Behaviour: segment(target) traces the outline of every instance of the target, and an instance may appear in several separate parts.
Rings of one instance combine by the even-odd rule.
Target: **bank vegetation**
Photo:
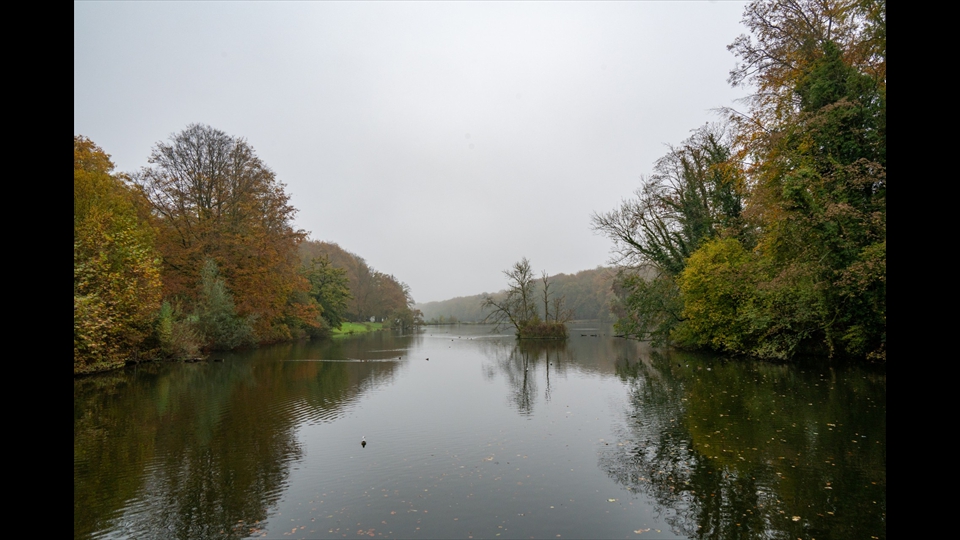
[[[629,336],[687,347],[787,361],[800,353],[885,360],[886,167],[885,144],[885,0],[757,0],[746,6],[743,22],[750,32],[735,39],[729,47],[739,60],[729,76],[732,85],[751,84],[756,90],[744,111],[727,109],[721,122],[700,127],[656,162],[652,173],[618,209],[593,215],[593,227],[612,239],[619,272],[614,285],[618,332]]]
[[[194,124],[153,147],[146,166],[133,173],[116,172],[108,154],[87,137],[75,135],[74,228],[74,374],[111,370],[134,361],[199,358],[210,352],[296,339],[328,337],[346,322],[373,322],[400,326],[417,320],[409,287],[392,276],[370,268],[362,259],[336,246],[308,240],[306,232],[292,227],[295,212],[284,186],[246,140],[202,124]]]

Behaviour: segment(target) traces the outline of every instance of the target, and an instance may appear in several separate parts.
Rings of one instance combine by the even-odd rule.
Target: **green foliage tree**
[[[659,344],[667,341],[673,328],[682,320],[680,295],[675,279],[683,270],[689,257],[704,243],[720,235],[740,237],[746,240],[749,236],[742,217],[745,189],[745,179],[741,169],[733,160],[725,128],[720,125],[704,125],[680,145],[674,147],[656,163],[653,176],[645,179],[633,198],[624,201],[617,210],[593,216],[593,228],[613,240],[617,263],[620,267],[614,286],[615,295],[614,309],[618,314],[617,333],[640,339],[650,339]]]
[[[732,138],[722,141],[704,129],[656,163],[656,174],[617,211],[594,216],[594,227],[613,239],[622,270],[615,285],[620,328],[624,334],[770,358],[788,359],[801,352],[885,357],[885,2],[868,0],[756,0],[747,7],[743,21],[753,34],[738,37],[730,47],[740,60],[731,75],[732,84],[751,82],[759,88],[746,114],[731,113]]]
[[[650,341],[655,346],[662,346],[669,342],[673,330],[683,319],[683,302],[675,277],[653,268],[647,268],[645,272],[639,272],[626,268],[619,271],[612,284],[614,295],[611,308],[617,317],[613,330],[620,335]]]
[[[740,157],[752,164],[748,171],[750,189],[744,214],[756,236],[756,243],[745,243],[739,256],[733,245],[711,245],[688,260],[696,267],[684,270],[682,290],[685,307],[685,340],[715,348],[774,358],[789,358],[801,351],[883,358],[885,343],[885,2],[855,2],[773,0],[752,2],[744,17],[755,38],[742,36],[730,47],[741,59],[732,77],[733,83],[751,79],[762,90],[746,115],[734,115]],[[734,284],[741,284],[752,293],[726,294]],[[749,251],[749,265],[740,257]]]
[[[327,255],[311,258],[309,266],[305,268],[306,277],[310,284],[310,296],[321,306],[321,315],[330,327],[339,329],[345,318],[351,296],[349,288],[349,280],[344,269],[334,267]]]
[[[153,232],[138,211],[142,204],[138,193],[127,185],[121,175],[112,174],[113,164],[105,152],[86,137],[75,135],[74,231],[74,373],[85,373],[120,367],[126,360],[152,354],[146,341],[153,334],[155,316],[160,306],[161,289],[159,256],[154,247]]]
[[[403,332],[409,330],[415,330],[425,324],[422,312],[418,309],[405,306],[404,307],[394,310],[386,319],[390,327]]]
[[[164,300],[157,317],[157,337],[162,357],[179,359],[196,358],[204,345],[203,338],[199,333],[190,317],[184,313],[179,303],[174,303]]]
[[[772,335],[788,345],[812,339],[820,342],[828,354],[885,357],[885,82],[869,69],[870,65],[853,65],[858,52],[838,41],[824,39],[818,43],[811,58],[798,68],[793,92],[795,111],[771,124],[751,147],[756,165],[751,172],[755,180],[749,212],[761,231],[758,247],[767,273],[760,285],[770,295],[796,299],[797,308],[766,318],[784,329]],[[809,337],[812,316],[818,323],[814,338]],[[792,354],[788,351],[774,350],[776,355]]]
[[[618,209],[605,213],[594,213],[592,220],[594,229],[612,239],[618,265],[636,266],[651,265],[674,276],[683,270],[687,258],[705,241],[723,232],[735,234],[740,233],[743,204],[744,178],[739,168],[730,161],[731,153],[726,141],[724,127],[717,125],[704,125],[679,146],[674,147],[656,163],[653,175],[645,179],[633,198],[624,200]]]
[[[255,316],[242,317],[237,314],[232,295],[227,289],[224,279],[220,276],[217,264],[211,259],[207,259],[201,273],[199,292],[194,316],[195,326],[204,340],[206,347],[217,350],[225,350],[256,343],[251,319]]]
[[[349,294],[346,310],[342,312],[342,320],[349,320],[359,322],[367,322],[372,317],[382,322],[388,320],[393,312],[412,306],[413,302],[408,285],[400,281],[393,276],[370,267],[362,257],[345,250],[335,243],[321,242],[307,240],[300,245],[300,256],[304,266],[309,267],[314,257],[327,257],[332,267],[343,270],[348,280]]]

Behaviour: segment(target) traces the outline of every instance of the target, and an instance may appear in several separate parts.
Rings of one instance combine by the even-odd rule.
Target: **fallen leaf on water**
[[[642,529],[634,530],[633,532],[638,535],[648,531],[651,529],[649,528],[644,528],[646,529],[640,528]]]
[[[616,502],[617,500],[618,499],[612,498],[608,498],[608,502]]]

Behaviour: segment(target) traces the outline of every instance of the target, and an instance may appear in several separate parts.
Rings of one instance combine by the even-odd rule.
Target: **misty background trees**
[[[529,260],[525,257],[503,272],[508,280],[507,288],[504,294],[495,296],[487,294],[482,297],[481,306],[488,312],[483,321],[495,323],[498,329],[504,326],[512,326],[518,338],[563,339],[568,336],[564,323],[572,318],[572,312],[564,308],[564,300],[562,296],[550,296],[550,279],[544,271],[539,279],[535,276]],[[538,309],[538,303],[542,299],[544,309],[542,316]],[[554,307],[552,314],[550,310],[551,303]]]
[[[572,312],[572,319],[595,319],[608,320],[613,316],[609,306],[614,298],[611,286],[616,272],[613,268],[600,267],[571,274],[555,274],[549,277],[551,298],[555,299],[559,297],[563,299],[563,308]],[[416,308],[422,311],[424,319],[430,324],[443,324],[461,322],[481,322],[489,311],[483,308],[482,303],[485,294],[497,297],[504,295],[506,290],[490,293],[485,293],[439,301],[416,304]]]

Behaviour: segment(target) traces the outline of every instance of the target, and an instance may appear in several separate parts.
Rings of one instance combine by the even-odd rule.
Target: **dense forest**
[[[701,127],[656,162],[653,173],[618,209],[593,215],[594,228],[613,240],[619,268],[614,286],[619,332],[654,342],[783,360],[805,353],[885,360],[885,164],[885,0],[838,1],[762,0],[748,5],[743,21],[751,34],[737,37],[729,47],[738,60],[728,80],[732,85],[752,84],[756,90],[745,111],[728,109],[723,121]]]
[[[74,233],[74,374],[110,370],[131,361],[162,358],[192,358],[209,351],[327,335],[345,321],[409,322],[415,319],[409,288],[392,276],[371,269],[362,259],[334,245],[307,240],[307,233],[290,225],[297,210],[291,206],[284,186],[246,141],[205,125],[194,124],[154,147],[147,166],[132,174],[116,172],[108,154],[87,137],[75,136]]]

